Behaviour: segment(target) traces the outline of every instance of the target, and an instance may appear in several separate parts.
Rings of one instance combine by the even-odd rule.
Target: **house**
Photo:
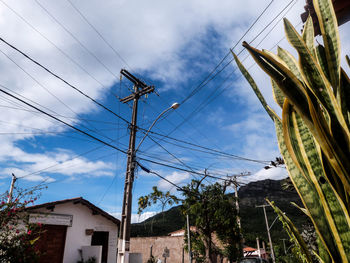
[[[78,198],[68,199],[27,207],[30,223],[35,223],[42,224],[42,232],[37,243],[39,250],[42,254],[40,259],[40,263],[76,263],[82,259],[86,260],[91,257],[96,257],[96,262],[109,263],[116,263],[118,229],[120,225],[120,221],[111,215],[79,196]]]

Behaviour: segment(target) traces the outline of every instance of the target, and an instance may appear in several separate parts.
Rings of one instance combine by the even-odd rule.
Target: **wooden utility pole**
[[[238,187],[237,176],[234,176],[234,180],[233,181],[235,193],[235,199],[236,199],[235,201],[237,213],[237,223],[241,231],[241,223],[239,213],[239,209],[238,192]]]
[[[189,263],[193,262],[192,261],[191,243],[190,238],[191,234],[190,236],[190,227],[189,220],[189,216],[187,213],[186,217],[187,221],[187,226],[188,242],[188,249],[189,259]]]
[[[259,258],[261,258],[261,254],[260,245],[259,237],[256,237],[257,246],[258,254]]]
[[[120,73],[124,76],[134,84],[134,92],[128,96],[124,98],[120,99],[121,102],[126,103],[133,100],[132,120],[129,128],[130,130],[129,146],[127,154],[127,165],[124,189],[123,205],[122,210],[120,229],[119,239],[118,244],[118,252],[117,263],[129,263],[130,237],[131,218],[132,200],[132,188],[134,179],[135,163],[135,146],[137,127],[137,117],[138,101],[140,97],[146,94],[150,93],[154,91],[154,86],[147,86],[144,82],[140,80],[123,68]]]
[[[12,197],[13,193],[14,185],[17,179],[17,178],[12,172],[12,179],[10,189],[8,198],[7,203],[10,203],[12,201]]]
[[[265,207],[270,205],[259,205],[261,206],[256,206],[256,208],[258,208],[262,207],[264,212],[265,219],[267,230],[269,241],[271,253],[271,256],[273,263],[275,263],[275,257],[274,253],[273,246],[270,233],[270,230],[267,217],[266,211]]]

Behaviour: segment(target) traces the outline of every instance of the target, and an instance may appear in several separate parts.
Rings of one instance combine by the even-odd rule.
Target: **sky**
[[[300,33],[302,27],[300,15],[306,2],[300,0],[260,1],[253,0],[237,1],[223,0],[219,2],[206,0],[180,1],[151,0],[147,1],[86,1],[78,0],[46,1],[38,0],[18,1],[0,0],[0,37],[26,54],[111,111],[107,111],[5,44],[0,41],[0,88],[26,101],[55,117],[54,119],[4,93],[0,93],[0,189],[2,193],[9,189],[12,172],[19,178],[15,185],[23,189],[45,184],[37,204],[81,196],[117,217],[121,214],[126,165],[126,154],[129,137],[128,124],[123,120],[131,120],[132,103],[122,103],[118,100],[131,94],[132,84],[125,78],[120,79],[120,69],[126,69],[149,85],[154,85],[156,92],[140,99],[137,126],[147,130],[159,114],[175,102],[182,103],[178,109],[167,111],[152,128],[153,133],[146,137],[136,155],[139,163],[154,173],[147,173],[138,167],[133,188],[133,222],[139,222],[160,210],[159,206],[150,207],[141,217],[137,215],[137,198],[151,192],[153,185],[178,195],[175,188],[154,174],[158,174],[181,186],[201,176],[187,172],[203,173],[206,168],[210,175],[221,177],[251,173],[250,176],[239,177],[239,182],[243,184],[253,181],[284,178],[288,175],[284,168],[264,169],[265,164],[279,156],[273,124],[247,83],[242,77],[228,52],[232,48],[252,74],[269,104],[280,113],[273,100],[269,80],[242,48],[241,43],[244,39],[255,47],[276,51],[277,44],[296,54],[284,38],[282,17],[287,17]],[[349,54],[349,38],[350,22],[340,28],[343,52],[342,63],[345,68],[345,54]],[[99,142],[67,126],[58,119],[99,139]],[[144,136],[143,132],[137,131],[137,145]],[[180,168],[176,169],[150,162],[149,160]],[[205,183],[213,183],[218,179],[208,179]],[[261,13],[258,22],[249,28]],[[100,142],[105,142],[114,148]]]

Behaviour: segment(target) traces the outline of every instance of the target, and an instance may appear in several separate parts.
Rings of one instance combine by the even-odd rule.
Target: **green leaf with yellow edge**
[[[337,92],[340,82],[340,44],[337,19],[332,4],[332,0],[313,0],[314,7],[318,20],[325,47],[326,54],[328,65],[329,73],[333,89]]]
[[[350,127],[350,80],[346,73],[342,68],[341,70],[341,83],[339,91],[340,98],[342,110],[344,117],[348,126],[349,129]]]
[[[275,119],[275,125],[278,142],[279,149],[282,156],[285,162],[289,176],[295,188],[299,195],[304,206],[309,212],[309,214],[313,214],[317,216],[310,218],[320,239],[324,242],[322,233],[325,233],[326,239],[331,238],[330,231],[328,224],[323,214],[321,205],[319,201],[315,195],[315,190],[313,185],[302,175],[300,171],[294,163],[285,143],[284,139],[282,123],[277,119]],[[331,254],[327,246],[326,248],[330,256]]]
[[[350,236],[350,220],[345,205],[335,190],[329,182],[327,177],[323,171],[321,157],[318,152],[316,143],[314,140],[312,135],[304,124],[301,118],[289,107],[285,107],[283,113],[284,132],[286,128],[288,132],[283,134],[295,138],[288,143],[287,144],[287,148],[290,143],[291,148],[289,152],[293,151],[296,152],[297,162],[302,163],[307,169],[302,171],[308,175],[304,176],[310,178],[317,192],[320,201],[324,210],[324,215],[327,219],[333,238],[329,239],[327,244],[329,247],[329,242],[334,242],[341,257],[343,262],[348,262],[350,259]],[[290,127],[285,127],[286,125]]]
[[[243,41],[243,46],[247,49],[259,66],[275,81],[278,86],[282,91],[287,99],[290,100],[304,118],[306,122],[309,122],[312,126],[312,121],[309,112],[307,98],[304,85],[284,64],[280,63],[273,58],[268,54],[260,51],[252,47],[247,43]]]
[[[325,49],[322,45],[318,45],[316,48],[316,55],[318,63],[320,66],[323,72],[329,81],[330,83],[330,78],[328,66],[325,50]]]
[[[347,145],[339,144],[335,137],[329,132],[325,118],[323,117],[323,113],[316,100],[310,92],[308,97],[310,114],[312,118],[313,125],[310,127],[308,124],[307,126],[324,153],[335,172],[342,182],[346,191],[350,192],[350,161],[348,157],[345,153],[347,150]]]
[[[305,23],[302,35],[303,40],[313,56],[315,56],[314,37],[314,31],[313,22],[311,16],[309,15]]]
[[[283,93],[276,83],[273,79],[271,79],[273,95],[274,99],[278,105],[282,108],[283,106],[283,102],[284,104],[285,97]]]
[[[279,219],[282,223],[284,228],[295,245],[299,252],[299,256],[301,256],[303,262],[312,263],[312,258],[307,246],[305,242],[297,229],[290,219],[273,203],[275,202],[270,202],[267,198],[266,200],[274,210],[277,214],[279,217]]]
[[[241,72],[249,83],[255,93],[260,101],[262,105],[267,112],[271,118],[273,120],[276,115],[277,117],[277,115],[268,105],[265,99],[261,93],[254,80],[249,73],[245,68],[236,55],[236,54],[231,51],[233,55],[237,65]]]
[[[290,43],[297,51],[299,55],[299,62],[301,73],[303,77],[304,81],[309,89],[314,93],[316,97],[322,105],[328,112],[331,116],[335,115],[339,122],[343,119],[342,118],[337,102],[330,84],[328,81],[321,68],[317,63],[317,60],[313,56],[302,38],[288,20],[284,18],[284,25],[287,38]]]
[[[278,57],[279,57],[286,63],[288,67],[295,76],[301,81],[303,81],[303,79],[299,69],[298,64],[294,57],[286,50],[285,50],[280,47],[278,47],[277,50]]]
[[[311,217],[311,216],[310,212],[306,209],[301,207],[294,202],[291,202],[291,204],[300,210],[306,215],[309,217]]]

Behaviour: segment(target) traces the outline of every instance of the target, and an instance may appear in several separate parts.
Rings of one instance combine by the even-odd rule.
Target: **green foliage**
[[[7,202],[8,194],[7,192],[0,196],[0,223],[1,227],[0,234],[0,262],[13,263],[20,263],[18,262],[27,263],[38,262],[40,253],[36,247],[36,242],[39,238],[41,230],[41,224],[30,224],[28,215],[25,210],[25,207],[29,204],[33,203],[37,198],[35,195],[35,190],[24,190],[16,188],[15,187],[12,201]]]
[[[163,193],[163,192],[158,190],[156,186],[152,187],[153,192],[148,195],[144,196],[141,196],[138,200],[138,214],[141,214],[143,210],[152,205],[153,204],[157,204],[155,203],[160,202],[161,204],[162,212],[167,205],[171,206],[174,204],[178,204],[179,200],[175,195],[171,195],[169,191],[165,192],[167,193]]]
[[[202,180],[194,180],[188,185],[182,188],[183,190],[182,206],[181,208],[183,216],[189,215],[191,225],[196,227],[196,231],[191,233],[192,249],[194,257],[198,263],[204,260],[211,263],[216,255],[223,255],[227,257],[232,261],[240,257],[240,251],[242,251],[240,239],[240,230],[237,224],[237,212],[235,206],[235,198],[231,195],[226,195],[227,184],[223,185],[217,183],[210,185],[202,184]],[[174,202],[181,200],[176,197],[163,193],[154,187],[153,192],[146,197],[157,196],[151,201],[145,197],[140,197],[139,202],[139,208],[142,210],[160,200],[168,200],[167,198],[174,198]],[[221,241],[221,245],[214,241],[214,235]]]
[[[235,55],[235,59],[239,68],[250,84],[267,112],[275,124],[279,147],[289,173],[290,178],[304,205],[303,211],[310,217],[317,233],[319,241],[319,252],[318,257],[325,262],[350,262],[350,219],[349,215],[350,205],[350,129],[350,81],[344,70],[340,66],[340,46],[336,19],[331,0],[314,0],[313,2],[322,34],[324,46],[320,45],[315,47],[313,24],[310,16],[305,25],[301,36],[286,18],[284,24],[287,39],[299,54],[298,62],[285,50],[279,47],[277,56],[265,50],[261,51],[249,46],[245,41],[243,44],[260,67],[272,78],[274,97],[278,105],[282,107],[282,119],[267,104],[253,79]],[[295,248],[299,250],[306,262],[312,262],[298,236],[294,236],[298,244]],[[296,233],[289,222],[286,227],[290,233]]]
[[[199,239],[203,242],[206,249],[205,254],[207,260],[210,260],[211,255],[218,254],[222,254],[227,257],[230,261],[233,261],[240,257],[240,251],[242,251],[240,230],[237,221],[237,216],[238,216],[235,205],[235,198],[231,195],[227,195],[225,194],[227,186],[217,183],[209,185],[202,184],[203,181],[193,180],[190,184],[184,187],[183,193],[184,197],[182,209],[184,215],[189,215],[191,223],[195,226],[199,235]],[[214,232],[222,244],[221,248],[214,244],[213,239]]]

